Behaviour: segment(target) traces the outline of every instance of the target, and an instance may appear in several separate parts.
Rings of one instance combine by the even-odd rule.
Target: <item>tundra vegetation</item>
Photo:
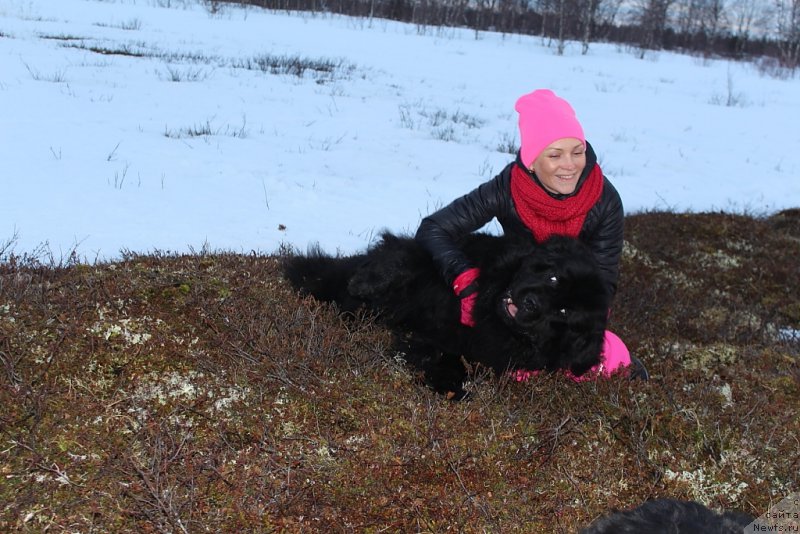
[[[4,532],[573,532],[611,509],[631,507],[656,496],[698,500],[710,506],[761,515],[775,502],[799,490],[800,417],[800,209],[768,215],[652,212],[628,215],[620,286],[610,323],[649,368],[651,381],[631,381],[622,376],[580,385],[558,376],[542,376],[523,383],[491,378],[476,369],[469,401],[451,402],[423,387],[390,349],[390,335],[369,316],[341,319],[332,307],[298,296],[280,276],[281,250],[269,255],[203,251],[188,254],[124,252],[116,262],[86,264],[71,257],[55,259],[44,252],[16,255],[0,245],[0,530]]]

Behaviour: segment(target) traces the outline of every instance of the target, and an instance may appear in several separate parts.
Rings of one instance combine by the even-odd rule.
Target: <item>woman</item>
[[[603,175],[591,146],[585,139],[584,132],[570,104],[549,90],[540,89],[519,98],[514,106],[518,113],[521,145],[517,158],[493,179],[422,220],[415,238],[432,256],[444,276],[461,300],[461,322],[471,327],[474,323],[471,314],[479,285],[479,273],[454,243],[459,237],[480,228],[496,217],[506,234],[523,235],[540,243],[552,235],[566,235],[583,241],[593,251],[610,295],[616,293],[623,240],[624,212],[620,196],[609,180]],[[615,370],[631,365],[632,360],[626,347],[617,336],[607,330],[601,364],[589,376],[608,375]],[[646,377],[646,372],[639,361],[634,359],[636,376]],[[517,374],[520,379],[527,378],[527,373]]]

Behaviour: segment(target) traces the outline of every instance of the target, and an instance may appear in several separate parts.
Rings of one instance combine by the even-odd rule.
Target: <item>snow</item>
[[[329,251],[351,252],[364,248],[381,229],[412,233],[423,216],[494,176],[514,157],[498,147],[518,142],[513,104],[518,96],[537,88],[551,88],[573,104],[605,172],[619,190],[628,212],[656,209],[687,211],[727,210],[763,214],[800,205],[800,78],[763,78],[751,64],[652,52],[643,61],[622,47],[594,43],[586,56],[573,42],[560,57],[539,38],[453,29],[425,28],[390,21],[268,11],[227,5],[215,14],[195,0],[4,0],[0,6],[0,244],[12,241],[16,253],[48,248],[58,256],[74,250],[87,260],[116,258],[122,250],[183,252],[192,249],[273,252],[283,243],[302,249],[314,241]],[[243,67],[263,58],[285,56],[332,63],[333,74],[277,74]],[[138,56],[96,53],[91,48],[142,53]]]

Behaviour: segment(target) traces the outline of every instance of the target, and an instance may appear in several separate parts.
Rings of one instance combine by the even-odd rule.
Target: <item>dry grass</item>
[[[800,341],[789,339],[800,327],[800,209],[765,218],[715,214],[648,213],[629,217],[621,286],[611,323],[654,375],[649,383],[620,379],[577,385],[555,376],[520,384],[476,379],[471,401],[451,404],[420,386],[389,350],[388,334],[365,318],[345,323],[329,308],[298,297],[280,277],[278,258],[225,254],[127,256],[115,264],[44,266],[29,258],[9,258],[0,269],[0,532],[535,532],[574,531],[610,509],[630,506],[655,496],[697,499],[714,507],[736,508],[758,516],[775,500],[799,490],[800,426]]]

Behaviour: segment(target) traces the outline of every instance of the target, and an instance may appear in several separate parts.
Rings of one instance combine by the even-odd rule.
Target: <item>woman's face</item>
[[[532,169],[535,173],[544,187],[550,192],[558,194],[570,194],[574,192],[580,177],[586,165],[586,156],[584,144],[577,138],[563,138],[552,143],[546,148],[542,152],[532,164]]]

